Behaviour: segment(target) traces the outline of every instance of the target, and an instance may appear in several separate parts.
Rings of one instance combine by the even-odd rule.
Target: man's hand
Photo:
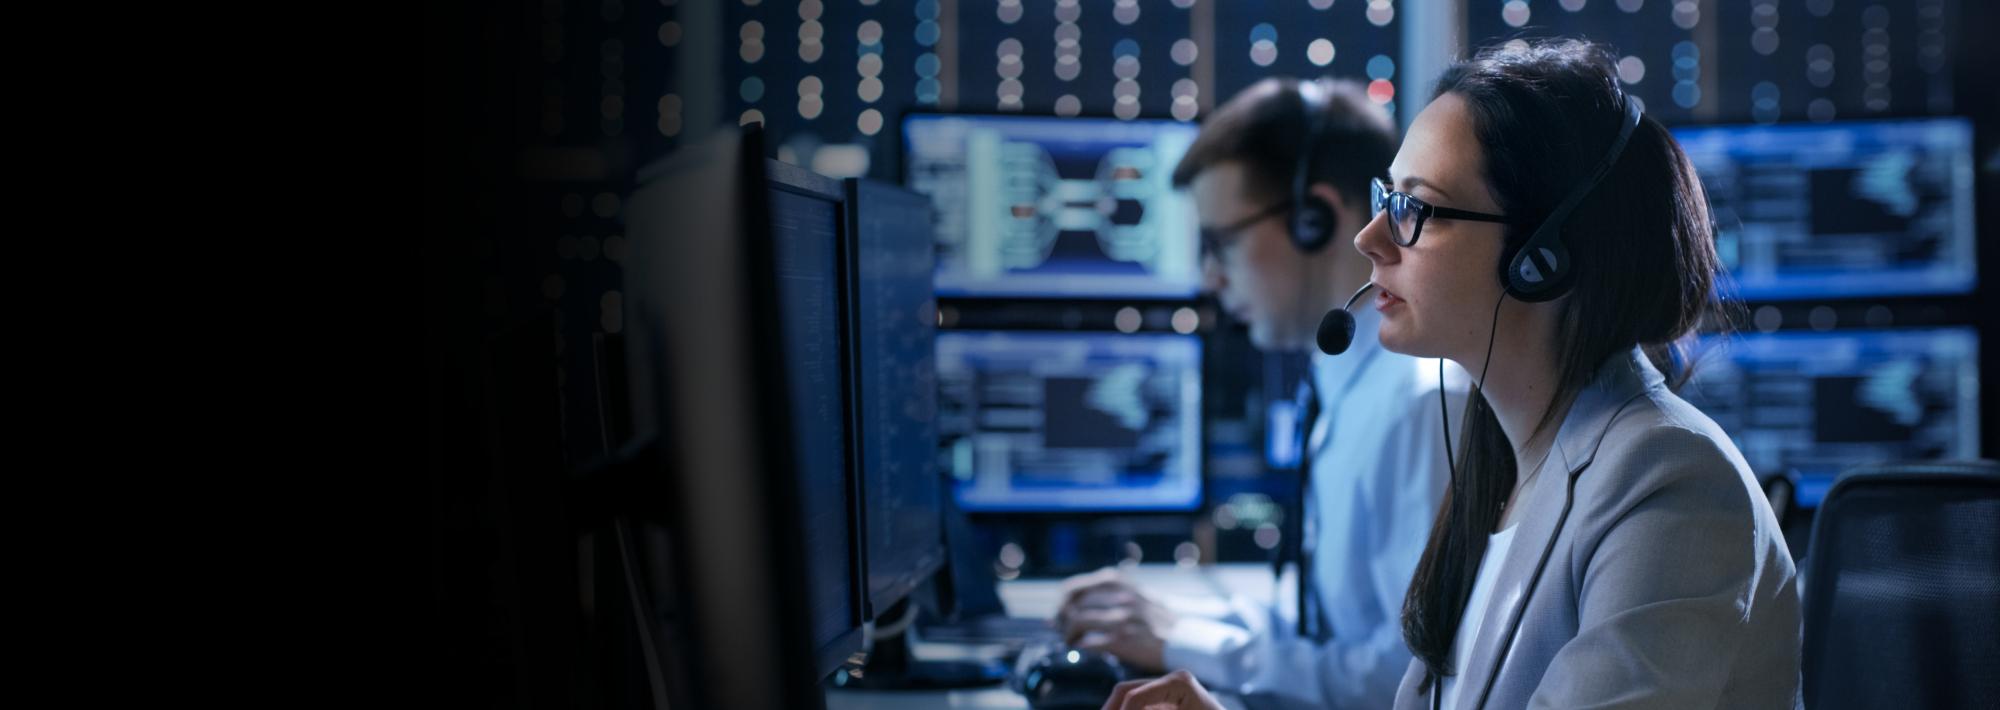
[[[1210,695],[1188,671],[1180,670],[1160,678],[1122,682],[1116,687],[1102,710],[1223,710],[1223,706]]]
[[[1066,580],[1066,599],[1054,622],[1067,643],[1076,648],[1107,652],[1117,657],[1128,667],[1140,673],[1157,674],[1165,671],[1165,638],[1175,622],[1173,614],[1163,606],[1147,598],[1113,569],[1107,568]]]

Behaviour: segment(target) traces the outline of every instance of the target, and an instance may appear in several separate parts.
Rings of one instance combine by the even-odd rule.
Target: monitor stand
[[[865,664],[859,669],[842,669],[834,674],[832,685],[838,688],[862,690],[931,690],[990,686],[1004,682],[1009,670],[1002,661],[918,660],[912,652],[912,623],[917,609],[906,599],[892,608],[883,618],[903,620],[891,625],[902,627],[888,632],[877,631]]]

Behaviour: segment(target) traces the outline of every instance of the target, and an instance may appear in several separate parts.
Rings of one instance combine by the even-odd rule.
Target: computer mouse
[[[1029,664],[1022,679],[1022,688],[1030,706],[1039,710],[1097,709],[1102,707],[1117,684],[1127,679],[1126,671],[1115,657],[1107,653],[1069,648],[1058,648]]]

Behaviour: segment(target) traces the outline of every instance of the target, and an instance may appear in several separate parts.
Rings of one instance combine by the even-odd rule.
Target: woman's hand
[[[1189,671],[1179,670],[1159,678],[1123,682],[1116,686],[1102,710],[1225,710],[1203,687]]]

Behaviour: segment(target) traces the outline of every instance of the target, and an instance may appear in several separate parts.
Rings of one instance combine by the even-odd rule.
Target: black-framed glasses
[[[1242,232],[1261,221],[1289,211],[1292,206],[1291,200],[1284,200],[1228,225],[1214,228],[1202,227],[1198,229],[1203,253],[1216,256],[1219,260],[1222,256],[1222,249],[1235,243]]]
[[[1379,215],[1386,209],[1389,213],[1389,227],[1393,241],[1400,246],[1409,247],[1415,244],[1425,222],[1433,217],[1439,218],[1498,223],[1505,223],[1509,220],[1505,216],[1431,205],[1407,193],[1392,190],[1386,181],[1378,178],[1371,180],[1371,214]]]

